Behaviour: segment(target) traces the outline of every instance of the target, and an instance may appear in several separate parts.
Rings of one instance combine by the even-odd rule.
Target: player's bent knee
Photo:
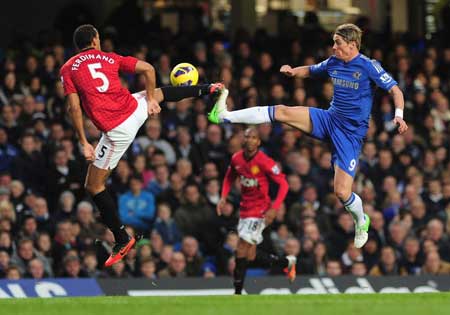
[[[280,122],[286,122],[289,116],[288,110],[289,112],[289,107],[285,105],[276,105],[275,108],[275,119]]]
[[[351,194],[351,190],[349,190],[344,187],[335,187],[335,194],[339,200],[344,201],[348,200]]]

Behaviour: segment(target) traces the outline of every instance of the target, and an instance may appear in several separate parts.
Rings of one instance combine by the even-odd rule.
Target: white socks
[[[275,106],[256,106],[258,107],[253,107],[241,110],[231,111],[222,112],[221,115],[224,122],[236,123],[255,124],[269,123],[274,121],[275,110]]]
[[[345,209],[351,213],[355,221],[359,226],[365,223],[365,219],[363,210],[362,201],[360,197],[355,193],[353,193],[347,201],[343,202]]]

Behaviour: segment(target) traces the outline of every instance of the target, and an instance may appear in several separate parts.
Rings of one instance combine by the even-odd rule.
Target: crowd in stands
[[[37,44],[32,42],[17,49],[4,49],[0,72],[0,277],[8,279],[58,277],[143,277],[151,279],[170,277],[211,277],[232,274],[237,238],[236,230],[239,206],[239,186],[234,187],[222,216],[216,216],[215,208],[220,196],[221,183],[231,156],[241,148],[245,125],[209,125],[206,116],[212,102],[208,97],[163,104],[161,114],[148,120],[110,178],[108,188],[116,198],[122,220],[130,232],[144,235],[124,261],[106,270],[103,265],[113,246],[113,235],[99,220],[98,213],[83,187],[87,164],[81,155],[79,145],[65,110],[64,92],[59,77],[59,67],[75,52],[71,46],[51,41]],[[354,189],[361,197],[372,222],[368,243],[361,250],[353,246],[354,227],[353,219],[332,192],[333,176],[330,147],[296,130],[280,124],[258,126],[262,141],[261,149],[276,160],[287,176],[289,192],[273,224],[264,231],[265,240],[259,247],[269,254],[298,256],[298,272],[303,275],[387,275],[450,274],[450,107],[450,48],[434,42],[387,34],[378,34],[367,29],[363,39],[362,53],[378,60],[398,82],[406,101],[405,118],[410,130],[399,136],[393,123],[393,101],[387,93],[377,89],[366,142],[361,153]],[[121,44],[120,33],[105,33],[102,43],[103,50],[133,55],[151,62],[156,67],[159,86],[168,85],[170,69],[181,60],[198,66],[202,82],[222,81],[230,90],[228,105],[235,109],[258,105],[281,104],[327,108],[333,94],[333,86],[330,80],[284,78],[278,71],[282,64],[300,65],[320,62],[332,54],[331,35],[318,26],[286,24],[290,30],[275,37],[260,29],[253,36],[241,29],[231,37],[217,31],[181,29],[179,34],[172,34],[167,28],[155,31],[141,42]],[[123,84],[133,92],[145,89],[143,77],[123,76]],[[87,118],[84,124],[89,141],[95,145],[101,133]],[[254,265],[250,272],[279,275],[284,273],[261,262]]]

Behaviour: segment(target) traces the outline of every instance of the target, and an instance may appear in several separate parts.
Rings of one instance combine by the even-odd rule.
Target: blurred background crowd
[[[63,91],[58,72],[61,65],[75,53],[70,42],[70,36],[50,36],[13,42],[10,47],[1,50],[0,69],[0,278],[91,277],[145,277],[151,279],[167,277],[211,277],[232,274],[237,240],[236,228],[239,208],[239,185],[235,185],[222,216],[216,216],[215,207],[220,197],[221,183],[232,154],[241,148],[245,125],[209,125],[206,116],[213,100],[208,97],[162,104],[162,114],[148,120],[110,178],[108,188],[116,198],[122,220],[131,232],[145,236],[123,261],[108,269],[102,267],[113,245],[113,236],[98,219],[97,211],[83,189],[86,165],[66,112]],[[370,126],[360,159],[354,189],[361,197],[372,224],[368,242],[362,250],[353,246],[353,219],[333,194],[330,147],[284,125],[278,124],[258,126],[262,141],[261,149],[277,161],[288,178],[289,192],[272,226],[266,229],[261,249],[270,254],[298,256],[298,273],[305,275],[387,275],[450,274],[450,157],[449,153],[450,115],[450,47],[446,41],[371,30],[369,18],[360,16],[354,21],[364,30],[362,53],[379,61],[398,82],[406,101],[405,118],[410,130],[399,136],[393,123],[393,102],[389,95],[378,89],[375,95]],[[200,19],[186,19],[177,33],[162,26],[156,16],[133,15],[135,11],[119,10],[99,28],[103,49],[151,61],[157,71],[158,86],[168,85],[171,68],[179,62],[190,62],[199,69],[201,83],[222,81],[230,90],[228,106],[237,109],[258,105],[281,104],[327,108],[333,93],[333,86],[330,80],[284,78],[278,71],[281,65],[309,65],[322,61],[332,54],[331,33],[323,28],[314,12],[307,13],[302,24],[289,15],[277,36],[258,28],[253,34],[241,28],[232,33],[212,29]],[[144,90],[144,77],[125,75],[121,82],[133,92]],[[262,262],[254,264],[248,272],[253,275],[284,274]],[[89,142],[95,144],[101,134],[89,120],[84,121]]]

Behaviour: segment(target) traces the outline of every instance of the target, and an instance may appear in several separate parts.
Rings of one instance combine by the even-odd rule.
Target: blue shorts
[[[310,108],[309,111],[312,124],[312,129],[311,136],[320,140],[331,142],[332,146],[332,165],[336,165],[354,178],[359,158],[360,153],[363,143],[363,139],[361,136],[353,134],[343,127],[343,123],[337,118],[332,115],[329,111],[316,108]]]

